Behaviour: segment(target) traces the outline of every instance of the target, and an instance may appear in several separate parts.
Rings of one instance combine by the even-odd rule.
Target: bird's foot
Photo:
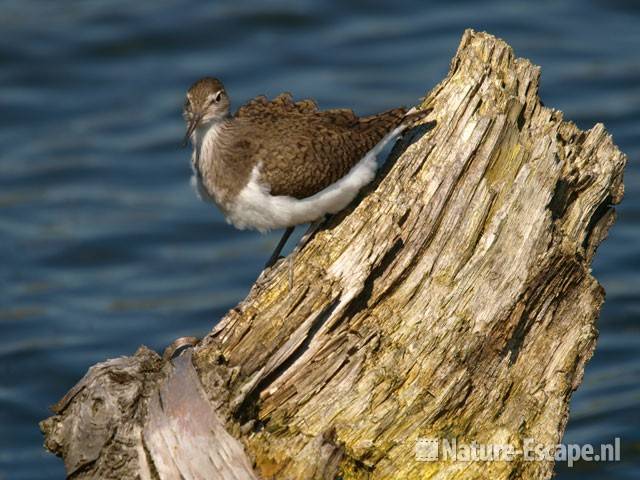
[[[267,270],[274,266],[279,260],[284,258],[286,258],[274,252],[274,255],[271,256],[264,266],[264,270]]]
[[[277,261],[281,258],[280,254],[288,239],[294,230],[295,227],[288,227],[285,231],[283,235],[271,256],[264,266],[264,270],[267,270],[277,263]]]

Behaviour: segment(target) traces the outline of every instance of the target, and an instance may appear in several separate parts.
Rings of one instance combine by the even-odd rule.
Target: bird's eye
[[[220,92],[217,92],[214,98],[215,103],[216,102],[219,102],[221,99],[222,95],[222,91],[218,91]]]

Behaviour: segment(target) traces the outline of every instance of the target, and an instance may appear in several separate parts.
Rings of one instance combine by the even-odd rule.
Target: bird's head
[[[185,145],[198,127],[222,120],[229,116],[229,112],[230,102],[223,85],[218,79],[210,77],[206,77],[197,81],[188,89],[184,106],[183,113],[187,126],[187,131],[185,137]]]

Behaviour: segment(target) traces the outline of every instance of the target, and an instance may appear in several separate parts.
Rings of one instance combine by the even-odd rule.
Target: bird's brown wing
[[[271,101],[265,96],[260,96],[256,97],[240,107],[235,114],[233,118],[249,118],[275,116],[290,114],[311,114],[318,111],[317,103],[310,99],[306,99],[296,102],[294,102],[290,93],[282,93]]]
[[[248,131],[254,132],[250,140],[252,156],[262,165],[260,180],[269,186],[271,194],[291,196],[299,199],[309,197],[329,186],[348,173],[353,166],[390,131],[401,123],[406,113],[405,109],[399,108],[368,117],[359,118],[350,110],[329,110],[321,112],[308,110],[304,102],[293,103],[289,97],[280,96],[272,102],[257,100],[255,104],[241,108],[240,123],[244,122]],[[275,102],[281,98],[281,107]]]

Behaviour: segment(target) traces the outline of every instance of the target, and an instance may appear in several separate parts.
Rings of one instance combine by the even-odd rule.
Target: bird
[[[316,102],[310,99],[294,101],[290,93],[283,93],[271,100],[264,96],[258,96],[240,107],[232,115],[230,98],[222,82],[215,77],[204,77],[192,84],[186,94],[183,116],[186,123],[185,146],[191,141],[193,149],[191,160],[193,173],[191,182],[200,198],[217,206],[228,222],[238,229],[253,229],[263,233],[284,227],[285,232],[265,266],[270,267],[276,263],[284,246],[297,225],[317,222],[347,207],[362,188],[374,179],[378,165],[377,156],[386,145],[416,123],[428,116],[431,110],[395,108],[371,116],[359,117],[350,109],[319,110]]]

